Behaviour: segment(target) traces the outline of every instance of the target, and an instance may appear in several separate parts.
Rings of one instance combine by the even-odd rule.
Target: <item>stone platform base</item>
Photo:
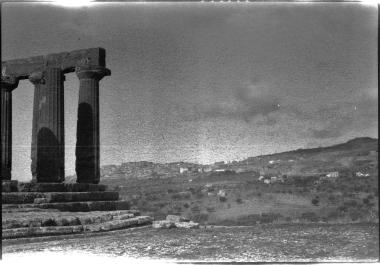
[[[30,208],[52,209],[56,209],[61,211],[78,212],[101,211],[130,210],[130,205],[129,201],[85,201],[81,202],[68,202],[46,203],[22,204],[3,204],[2,207],[3,213],[5,209],[8,212],[13,209],[25,208],[32,209]]]
[[[106,212],[96,212],[86,213],[80,212],[76,213],[68,212],[44,212],[14,213],[3,216],[2,225],[2,238],[6,239],[26,237],[45,236],[70,234],[109,231],[144,225],[148,225],[152,223],[152,218],[147,216],[139,216],[139,211],[112,211]]]
[[[119,200],[119,196],[118,192],[112,191],[107,191],[105,185],[79,183],[26,183],[14,181],[2,181],[2,235],[4,239],[44,236],[61,235],[107,231],[151,224],[152,218],[145,216],[139,216],[139,212],[130,210],[130,203],[127,201]]]
[[[2,192],[81,192],[102,191],[106,191],[106,185],[97,184],[79,183],[35,183],[12,181],[2,181]]]
[[[109,201],[118,200],[119,196],[118,192],[110,191],[98,191],[94,192],[43,192],[45,193],[39,192],[2,192],[2,204],[14,204],[37,203],[43,203],[66,202],[89,201]]]

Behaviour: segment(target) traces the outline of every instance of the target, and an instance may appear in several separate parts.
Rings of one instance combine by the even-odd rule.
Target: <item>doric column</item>
[[[32,128],[31,154],[31,164],[32,182],[37,182],[37,133],[36,133],[38,125],[37,121],[38,115],[39,100],[40,96],[41,93],[40,88],[45,82],[42,72],[35,72],[29,76],[29,80],[33,83],[34,87],[33,113]]]
[[[64,92],[63,88],[64,76],[60,68],[48,68],[42,73],[35,73],[30,75],[29,79],[35,86],[33,113],[33,122],[32,137],[31,158],[32,162],[31,169],[33,177],[33,181],[42,182],[60,182],[64,181]]]
[[[5,76],[1,76],[1,180],[11,180],[12,149],[12,90],[16,88],[18,85],[19,80],[16,78]]]
[[[77,132],[76,155],[76,165],[77,183],[92,183],[97,184],[100,180],[99,138],[99,81],[105,76],[110,75],[110,70],[103,67],[85,65],[87,66],[78,66],[75,70],[80,81],[78,109]]]

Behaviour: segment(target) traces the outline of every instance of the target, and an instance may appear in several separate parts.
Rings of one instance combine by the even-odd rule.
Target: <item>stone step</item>
[[[71,202],[45,203],[27,204],[3,204],[2,207],[3,212],[8,211],[8,213],[10,209],[29,208],[56,209],[61,211],[70,212],[78,212],[101,211],[105,211],[126,210],[130,210],[130,205],[129,201],[125,201],[121,200],[122,201],[93,201]]]
[[[93,192],[48,192],[44,193],[38,192],[14,192],[2,193],[2,204],[14,204],[37,203],[45,203],[66,202],[89,201],[111,201],[118,200],[119,196],[118,192],[110,191],[97,191]]]
[[[106,189],[106,185],[97,184],[79,183],[29,183],[22,182],[18,183],[18,191],[21,192],[82,192],[101,191],[105,191]]]
[[[29,237],[58,235],[69,234],[89,233],[109,231],[128,228],[138,226],[148,225],[152,223],[152,218],[148,216],[139,216],[131,218],[122,220],[113,220],[98,224],[79,225],[59,226],[35,227],[4,229],[2,231],[2,238],[5,239]]]
[[[16,192],[18,191],[17,184],[18,186],[18,181],[12,180],[2,180],[2,192]]]
[[[46,211],[53,212],[61,212],[57,209],[48,209],[30,208],[26,207],[22,208],[8,207],[6,208],[2,207],[2,215],[4,216],[5,214],[12,213],[22,213],[39,212],[48,212]]]
[[[15,212],[11,213],[3,214],[2,219],[2,229],[10,229],[26,227],[34,227],[57,226],[69,226],[93,224],[97,223],[101,223],[112,220],[123,220],[135,217],[140,215],[139,211],[131,210],[123,210],[121,211],[108,211],[104,212],[100,211],[88,212],[53,212],[49,211],[37,212]]]
[[[100,184],[78,183],[42,183],[22,182],[12,181],[2,181],[2,192],[78,192],[101,191],[105,191],[108,186]]]

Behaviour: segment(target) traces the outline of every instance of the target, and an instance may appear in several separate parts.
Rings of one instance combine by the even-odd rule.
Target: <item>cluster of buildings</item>
[[[283,170],[276,168],[271,169],[271,168],[263,166],[259,171],[256,166],[254,169],[251,165],[234,162],[234,163],[217,162],[210,165],[203,165],[192,163],[183,162],[165,163],[156,163],[145,161],[140,161],[138,162],[134,162],[122,163],[120,166],[116,165],[109,165],[101,167],[101,176],[105,178],[110,177],[123,176],[127,178],[147,178],[158,177],[162,178],[185,174],[209,173],[216,172],[232,172],[236,173],[251,172],[256,172],[253,177],[264,183],[268,184],[281,182],[285,182],[286,178],[279,172],[287,172],[286,168],[282,168]],[[318,181],[328,180],[329,181],[333,181],[340,176],[340,172],[336,171],[330,171],[332,172],[320,173],[313,173],[309,176],[318,177]],[[354,176],[362,178],[371,176],[366,170],[362,170],[354,173]],[[264,163],[268,165],[273,165],[281,162],[281,160],[271,160]],[[288,160],[288,162],[295,161],[293,160]],[[308,177],[307,173],[304,177]]]
[[[283,176],[278,176],[264,175],[266,176],[260,175],[258,178],[258,180],[266,184],[271,184],[280,182],[281,183],[285,182],[286,180],[287,179]]]

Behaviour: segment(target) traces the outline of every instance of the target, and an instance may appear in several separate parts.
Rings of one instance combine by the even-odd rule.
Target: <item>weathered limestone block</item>
[[[123,220],[127,219],[132,218],[136,215],[130,213],[129,214],[115,215],[113,218],[113,220]]]
[[[95,184],[83,183],[33,183],[19,182],[17,188],[19,192],[80,192],[101,191],[105,191],[106,189],[106,185]]]
[[[99,224],[83,225],[84,231],[94,232],[107,231],[122,229],[135,226],[138,225],[146,225],[150,224],[153,220],[149,217],[145,216],[138,216],[140,217],[136,217],[124,220],[118,220],[110,221]]]
[[[168,215],[166,219],[167,220],[155,221],[153,223],[153,228],[186,228],[188,229],[199,228],[199,223],[196,223],[180,216],[172,215]]]
[[[59,211],[76,212],[102,211],[126,210],[130,209],[130,205],[129,201],[87,201],[83,202],[69,202],[51,203],[29,204],[2,204],[3,209],[28,208],[54,209],[61,210]]]
[[[33,219],[24,219],[18,218],[20,219],[2,220],[2,229],[7,229],[25,227],[38,226],[42,226],[43,221],[42,220],[42,219],[35,218]]]
[[[34,204],[47,203],[49,202],[47,198],[35,198],[33,202]]]
[[[77,183],[92,183],[97,184],[100,180],[99,140],[99,81],[105,76],[110,75],[110,71],[104,67],[84,64],[76,67],[76,72],[80,81],[78,110],[77,131],[76,156],[76,165]]]
[[[16,192],[17,190],[18,181],[14,180],[2,180],[2,192]]]
[[[178,228],[195,229],[199,228],[199,223],[196,223],[191,221],[189,222],[175,222],[175,226]]]
[[[55,235],[68,234],[79,233],[83,231],[83,227],[81,226],[50,226],[48,227],[32,227],[26,228],[6,229],[2,230],[2,235],[3,239],[14,238],[30,237],[35,236],[48,236]]]
[[[102,192],[74,192],[52,193],[47,193],[46,198],[49,202],[64,202],[85,201],[113,201],[118,200],[119,196],[118,192],[110,191],[104,191]]]
[[[127,228],[131,227],[151,224],[153,220],[150,216],[134,216],[130,213],[130,218],[119,220],[113,220],[114,212],[110,212],[103,214],[102,212],[82,213],[56,212],[58,213],[52,213],[52,216],[41,214],[41,218],[32,218],[35,214],[29,213],[31,214],[25,216],[21,215],[18,219],[12,219],[2,220],[3,235],[3,239],[54,235],[80,233],[85,232],[95,232],[108,231]]]
[[[162,221],[153,221],[152,226],[154,228],[174,228],[176,227],[174,222],[165,220],[160,220]]]
[[[36,193],[32,192],[28,193],[16,192],[11,192],[9,193],[2,193],[2,203],[5,204],[18,204],[29,203],[33,203],[36,198],[43,198],[46,196],[42,193]]]
[[[188,222],[191,221],[187,218],[181,216],[175,215],[167,215],[166,218],[167,221],[176,222]]]
[[[33,207],[29,207],[21,204],[3,204],[2,207],[2,212],[3,214],[19,212],[18,213],[42,212],[59,212],[59,210],[57,209],[42,209]]]
[[[129,211],[110,211],[106,212],[98,211],[92,212],[29,212],[25,213],[15,212],[11,213],[3,214],[2,224],[2,228],[5,229],[17,228],[35,226],[68,226],[83,225],[104,223],[113,220],[124,220],[136,217],[135,216],[134,213],[130,213]]]
[[[138,225],[152,224],[153,220],[153,218],[149,216],[139,216],[139,218],[137,218],[138,222]]]
[[[47,193],[33,192],[18,192],[2,193],[2,203],[7,204],[37,203],[39,204],[43,203],[66,202],[89,201],[117,201],[119,196],[118,192],[110,191],[105,191],[103,192],[51,192]]]

